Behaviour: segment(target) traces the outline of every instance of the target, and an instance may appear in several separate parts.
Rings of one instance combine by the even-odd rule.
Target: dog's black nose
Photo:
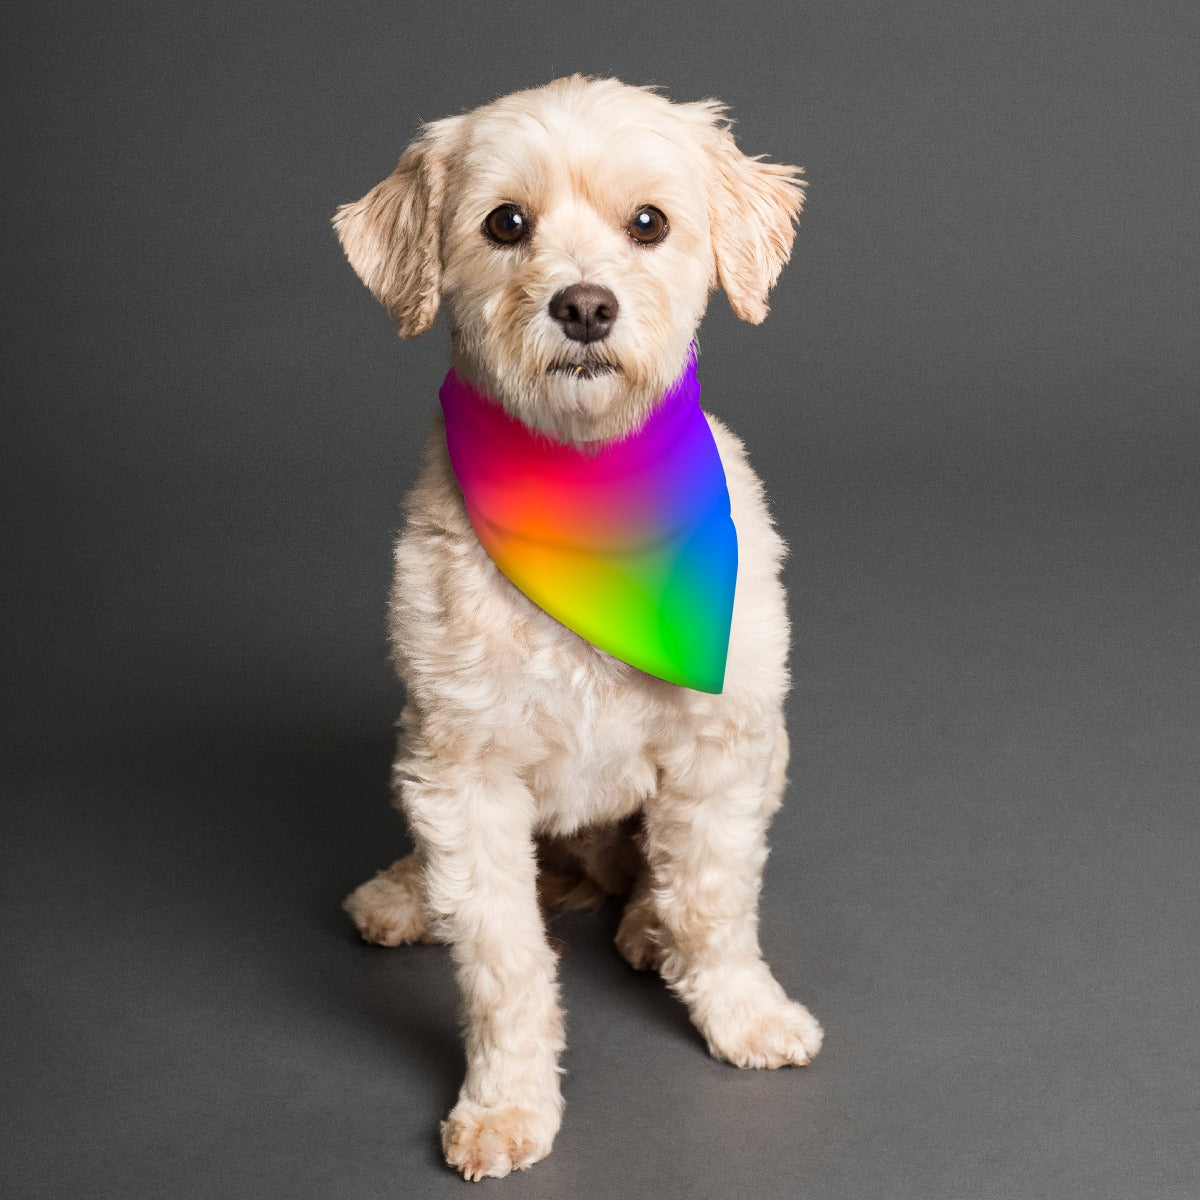
[[[600,341],[607,337],[617,316],[619,307],[616,297],[608,288],[592,283],[576,283],[558,291],[549,302],[549,313],[560,324],[568,338],[585,343]]]

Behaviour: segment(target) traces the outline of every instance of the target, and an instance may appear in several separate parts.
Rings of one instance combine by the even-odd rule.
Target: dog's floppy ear
[[[439,303],[441,278],[440,241],[440,215],[444,197],[448,139],[459,118],[449,118],[425,125],[418,137],[404,152],[393,172],[358,201],[340,206],[332,222],[350,265],[398,324],[400,337],[415,338],[432,326]]]
[[[704,106],[711,122],[710,153],[712,165],[709,191],[710,219],[717,276],[736,316],[751,323],[760,323],[768,313],[767,295],[791,254],[796,224],[803,202],[805,185],[801,168],[766,162],[743,154],[736,145],[722,105],[708,101]]]

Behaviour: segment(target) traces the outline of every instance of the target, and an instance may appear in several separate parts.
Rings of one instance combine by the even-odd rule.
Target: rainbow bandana
[[[701,411],[694,345],[683,372],[640,428],[627,437],[587,450],[550,440],[507,414],[498,404],[450,372],[440,390],[449,456],[473,527],[488,555],[513,584],[542,609],[598,648],[658,678],[704,692],[719,693],[723,686],[737,569],[737,544],[724,472],[710,427]]]

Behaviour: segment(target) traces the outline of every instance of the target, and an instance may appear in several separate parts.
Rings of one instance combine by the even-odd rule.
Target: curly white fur
[[[685,1003],[713,1054],[745,1068],[807,1063],[821,1046],[821,1028],[802,1006],[788,999],[760,957],[756,916],[769,820],[782,799],[788,750],[782,712],[789,631],[779,569],[784,550],[741,444],[721,422],[709,417],[726,472],[739,545],[739,569],[724,692],[714,697],[658,681],[599,652],[532,604],[493,565],[472,531],[447,457],[442,424],[435,424],[396,553],[390,624],[395,661],[408,693],[393,781],[418,851],[357,889],[346,906],[366,939],[386,944],[441,938],[451,944],[465,1003],[467,1075],[442,1132],[447,1161],[472,1180],[526,1167],[549,1153],[562,1113],[558,1060],[565,1041],[552,952],[539,903],[539,848],[543,903],[564,902],[550,887],[549,844],[596,894],[633,889],[617,945],[636,967],[656,967]],[[802,192],[797,170],[748,158],[737,149],[718,103],[673,104],[651,90],[574,76],[426,126],[388,179],[334,218],[349,261],[410,337],[427,330],[443,301],[451,314],[453,364],[528,425],[580,442],[619,435],[635,427],[679,370],[713,288],[723,287],[739,317],[763,320],[767,294],[790,252]],[[621,307],[609,337],[590,349],[568,339],[547,310],[555,291],[582,280],[611,288]],[[519,205],[533,231],[519,246],[497,246],[481,233],[486,214],[503,203]],[[634,211],[649,203],[668,215],[669,235],[654,247],[635,244],[625,229]],[[598,350],[619,369],[590,379],[547,368]]]

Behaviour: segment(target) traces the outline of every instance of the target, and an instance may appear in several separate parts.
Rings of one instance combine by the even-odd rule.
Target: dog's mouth
[[[587,360],[580,362],[561,360],[550,364],[547,370],[548,374],[565,376],[582,380],[587,380],[621,372],[620,364],[601,360]]]

